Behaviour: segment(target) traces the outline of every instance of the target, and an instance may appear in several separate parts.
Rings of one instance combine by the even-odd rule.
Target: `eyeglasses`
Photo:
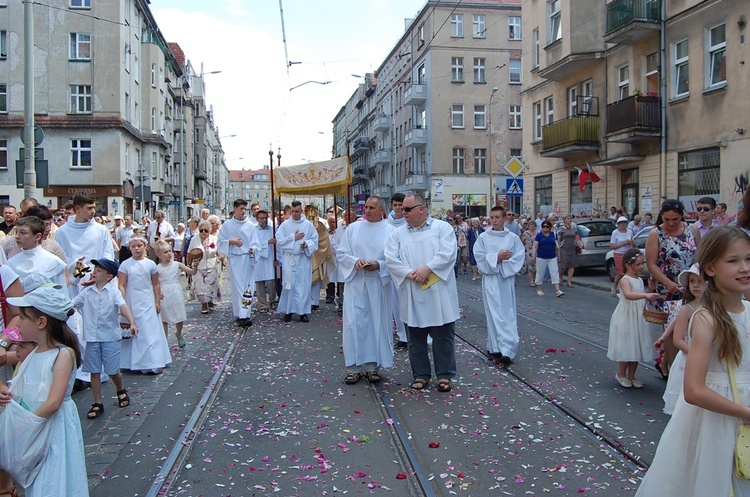
[[[199,231],[199,232],[204,233],[208,233],[211,231],[207,229],[202,229],[200,230]]]
[[[706,206],[700,207],[700,206],[696,208],[696,211],[699,212],[703,211],[704,212],[708,212],[713,209],[712,208],[708,206]]]
[[[662,204],[662,210],[666,210],[673,211],[677,212],[681,214],[684,210],[684,206],[679,202],[673,202],[667,201]]]
[[[411,210],[416,208],[419,207],[423,207],[425,206],[421,204],[417,204],[417,205],[410,207],[408,207],[404,206],[403,208],[404,212],[408,213],[412,211]]]

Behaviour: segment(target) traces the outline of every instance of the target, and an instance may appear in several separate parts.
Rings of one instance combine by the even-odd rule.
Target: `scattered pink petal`
[[[405,472],[403,473],[399,473],[396,475],[396,479],[402,480],[407,478],[407,474]]]

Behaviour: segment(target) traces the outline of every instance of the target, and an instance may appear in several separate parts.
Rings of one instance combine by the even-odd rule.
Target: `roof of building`
[[[255,174],[259,174],[263,173],[268,174],[271,172],[268,169],[262,168],[255,170],[229,170],[229,181],[253,181],[253,177]]]

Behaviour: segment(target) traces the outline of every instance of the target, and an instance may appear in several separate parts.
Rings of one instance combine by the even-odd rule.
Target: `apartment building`
[[[528,76],[523,88],[524,118],[534,123],[524,131],[524,156],[527,161],[525,203],[528,212],[573,213],[580,216],[605,215],[611,206],[625,207],[629,213],[658,212],[662,199],[681,198],[690,211],[699,197],[711,196],[735,209],[747,183],[747,174],[739,156],[748,151],[742,122],[748,106],[741,97],[747,79],[741,54],[747,5],[737,0],[675,1],[664,4],[658,0],[532,0],[524,4],[524,29],[533,33],[524,43],[524,73]],[[589,165],[602,181],[580,187],[578,170],[586,170]]]
[[[406,31],[376,71],[364,76],[364,81],[353,94],[334,119],[334,155],[344,154],[347,142],[354,175],[352,190],[354,199],[376,194],[388,199],[394,192],[419,193],[426,198],[431,213],[440,213],[451,210],[473,216],[486,215],[491,196],[504,193],[505,182],[499,172],[511,156],[520,156],[522,147],[521,90],[522,81],[522,29],[520,0],[477,0],[469,2],[447,2],[429,0],[414,20],[406,20]],[[496,175],[491,186],[490,171]]]
[[[263,210],[271,211],[272,195],[270,185],[270,171],[266,168],[261,168],[256,170],[233,170],[229,171],[228,193],[228,199],[230,203],[239,198],[245,199],[249,204],[258,203]]]
[[[44,131],[44,140],[37,149],[37,172],[40,201],[54,209],[60,207],[78,193],[95,195],[101,212],[110,215],[131,213],[137,216],[162,208],[173,221],[179,217],[180,173],[185,177],[185,198],[192,199],[195,193],[194,154],[186,155],[184,169],[175,146],[181,130],[192,135],[197,109],[182,113],[189,102],[193,73],[186,74],[184,54],[180,63],[159,30],[146,0],[127,0],[104,2],[88,0],[52,0],[46,4],[34,4],[35,42],[35,122]],[[24,123],[24,84],[23,5],[19,2],[0,2],[0,201],[18,205],[22,198],[23,146],[19,136]]]

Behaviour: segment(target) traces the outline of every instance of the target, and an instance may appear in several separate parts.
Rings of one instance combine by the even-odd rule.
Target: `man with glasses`
[[[705,237],[711,228],[718,225],[716,219],[715,221],[714,216],[716,205],[716,200],[711,197],[703,197],[698,200],[696,209],[698,217],[698,221],[694,224],[694,230],[697,230],[701,238]]]
[[[515,219],[515,212],[508,210],[505,215],[505,220],[504,227],[508,229],[512,233],[516,235],[520,238],[522,232],[521,227]]]
[[[248,327],[252,325],[252,296],[254,285],[254,277],[253,273],[256,253],[260,248],[260,244],[255,226],[246,218],[247,202],[243,199],[236,199],[233,205],[233,216],[222,225],[218,232],[217,251],[228,259],[228,266],[232,291],[232,306],[233,314],[241,327]]]
[[[456,374],[456,365],[454,335],[454,325],[459,316],[457,288],[453,270],[457,254],[457,247],[454,232],[449,224],[441,220],[430,218],[427,211],[424,198],[416,193],[404,198],[403,207],[407,224],[395,230],[387,241],[384,254],[388,270],[398,290],[401,315],[407,327],[408,351],[413,377],[411,387],[417,391],[427,388],[431,375],[431,367],[427,346],[427,338],[431,335],[435,370],[438,379],[437,390],[448,393],[451,389],[451,380]]]

